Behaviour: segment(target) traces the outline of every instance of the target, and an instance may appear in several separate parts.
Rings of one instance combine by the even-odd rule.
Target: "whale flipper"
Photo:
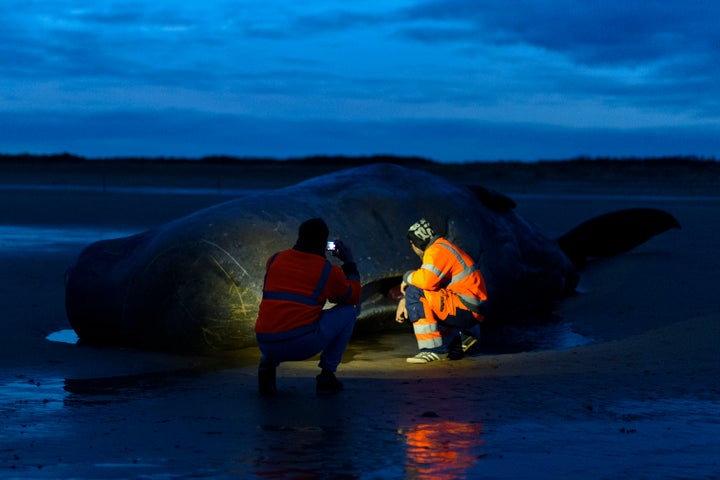
[[[662,210],[651,208],[634,208],[611,212],[593,218],[582,223],[558,238],[557,241],[561,249],[576,267],[582,266],[588,258],[597,257],[609,257],[629,251],[653,237],[672,228],[681,228],[677,219],[670,214]]]
[[[495,190],[484,187],[480,185],[466,185],[468,189],[472,191],[481,203],[492,210],[500,212],[512,210],[516,208],[516,202],[506,195]]]

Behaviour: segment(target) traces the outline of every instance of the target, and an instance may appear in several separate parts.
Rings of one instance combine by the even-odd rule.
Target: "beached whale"
[[[427,218],[438,231],[459,244],[476,259],[489,287],[490,320],[516,310],[549,308],[552,302],[573,292],[578,280],[577,268],[589,255],[602,256],[627,250],[661,232],[680,225],[671,215],[657,210],[639,209],[617,212],[575,228],[559,240],[548,237],[513,211],[513,200],[481,187],[467,188],[430,173],[390,164],[375,164],[324,175],[283,189],[252,194],[208,208],[137,235],[93,243],[84,249],[66,275],[66,312],[71,325],[83,342],[122,345],[181,352],[204,352],[234,349],[255,345],[253,328],[261,296],[265,262],[272,253],[293,246],[299,225],[308,218],[323,217],[329,226],[331,237],[342,239],[351,246],[362,277],[363,301],[357,328],[374,325],[393,317],[396,304],[389,296],[406,270],[418,268],[418,258],[413,254],[405,237],[408,226],[421,217]]]

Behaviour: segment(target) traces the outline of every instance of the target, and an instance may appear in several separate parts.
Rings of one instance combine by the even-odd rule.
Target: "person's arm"
[[[341,241],[336,241],[336,250],[333,254],[343,262],[341,266],[342,273],[338,272],[334,267],[329,280],[328,291],[328,297],[332,303],[349,304],[355,305],[360,302],[361,296],[361,289],[360,276],[350,248]]]
[[[439,289],[442,283],[444,276],[442,269],[442,265],[438,265],[438,263],[430,248],[423,254],[422,265],[419,269],[412,271],[406,273],[403,278],[403,282],[407,284],[411,284],[423,290],[434,291]]]

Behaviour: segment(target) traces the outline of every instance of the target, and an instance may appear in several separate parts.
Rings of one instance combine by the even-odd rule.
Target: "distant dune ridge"
[[[562,160],[539,160],[535,162],[500,160],[493,162],[442,163],[419,157],[404,157],[389,155],[355,156],[312,156],[286,159],[213,156],[198,158],[87,158],[67,153],[47,155],[15,154],[0,154],[0,183],[40,183],[67,184],[71,183],[134,186],[150,185],[167,186],[187,184],[189,175],[195,187],[224,188],[276,188],[341,169],[375,163],[389,163],[430,172],[461,183],[490,187],[509,193],[522,193],[531,183],[534,191],[560,192],[564,188],[578,188],[584,193],[593,192],[604,193],[651,192],[654,186],[643,185],[650,181],[665,188],[676,189],[684,195],[717,195],[720,190],[720,163],[716,159],[688,156],[607,158],[579,157]]]

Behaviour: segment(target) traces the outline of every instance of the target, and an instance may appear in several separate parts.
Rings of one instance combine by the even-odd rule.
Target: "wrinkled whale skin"
[[[429,173],[390,164],[373,164],[317,177],[290,187],[245,196],[200,211],[136,235],[93,243],[84,249],[66,275],[66,312],[71,325],[83,343],[133,346],[155,350],[191,353],[235,349],[255,345],[254,326],[260,300],[266,260],[272,253],[293,246],[299,225],[306,219],[320,216],[328,223],[332,237],[343,239],[352,249],[362,278],[364,298],[358,327],[393,313],[395,306],[385,295],[405,271],[420,266],[405,237],[408,226],[421,217],[427,218],[437,231],[456,243],[476,259],[489,287],[490,317],[517,308],[535,308],[566,296],[577,285],[577,270],[556,243],[501,202],[504,208],[486,207],[470,189]]]

